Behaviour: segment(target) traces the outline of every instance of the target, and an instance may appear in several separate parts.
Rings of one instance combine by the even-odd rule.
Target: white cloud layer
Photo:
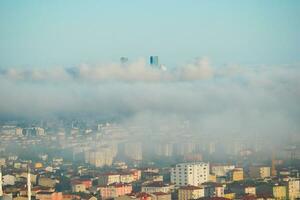
[[[56,68],[23,70],[19,69],[2,70],[0,82],[0,112],[1,116],[9,115],[31,117],[46,116],[58,113],[89,113],[103,116],[112,114],[119,115],[129,115],[135,117],[128,119],[134,121],[165,120],[171,116],[175,116],[180,119],[193,119],[199,130],[207,133],[238,132],[274,134],[299,133],[300,129],[299,123],[300,115],[300,66],[255,66],[251,67],[235,65],[223,67],[213,67],[206,58],[176,69],[169,69],[165,71],[147,66],[143,59],[125,66],[114,64],[95,66],[83,65],[72,68]]]

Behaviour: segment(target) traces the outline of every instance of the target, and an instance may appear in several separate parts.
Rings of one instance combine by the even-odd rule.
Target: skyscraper
[[[158,67],[159,65],[159,63],[158,56],[150,56],[150,64],[151,66],[155,66]]]
[[[120,60],[121,64],[126,64],[128,62],[128,58],[126,57],[121,57]]]

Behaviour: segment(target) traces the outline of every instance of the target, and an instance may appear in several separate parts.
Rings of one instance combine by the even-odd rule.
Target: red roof
[[[157,196],[169,195],[167,194],[169,193],[160,192],[154,192],[153,194]]]
[[[139,193],[138,194],[137,192],[136,197],[140,198],[141,197],[151,197],[151,195],[147,193],[143,192]]]

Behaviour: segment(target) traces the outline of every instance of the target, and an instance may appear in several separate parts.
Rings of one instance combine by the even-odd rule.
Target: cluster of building
[[[212,198],[243,199],[296,199],[300,198],[300,180],[297,173],[291,174],[293,173],[286,174],[286,169],[280,170],[273,175],[271,173],[271,166],[253,165],[249,166],[246,173],[244,168],[233,165],[224,164],[212,165],[210,168],[208,163],[182,163],[176,165],[171,172],[171,182],[174,182],[178,189],[178,199],[184,200],[191,199]]]
[[[287,199],[294,200],[300,198],[300,186],[299,171],[296,169],[276,168],[272,175],[272,166],[260,165],[252,165],[245,167],[237,166],[233,164],[218,164],[202,162],[187,162],[179,163],[173,166],[161,168],[157,167],[137,167],[131,166],[124,162],[114,162],[112,166],[105,168],[95,168],[88,165],[77,165],[64,160],[63,158],[54,158],[50,161],[46,155],[41,155],[41,159],[34,162],[30,160],[25,161],[12,156],[0,159],[0,164],[2,169],[0,175],[0,183],[1,187],[0,194],[1,198],[7,200],[24,200],[28,199],[49,200],[82,199],[113,199],[120,200],[125,199],[167,200],[176,199],[180,200],[199,199],[217,199],[222,200],[229,199],[282,200]]]
[[[225,139],[221,140],[202,135],[193,135],[189,129],[189,123],[186,121],[173,127],[163,125],[155,129],[141,126],[126,126],[114,123],[97,123],[82,124],[74,122],[61,125],[60,122],[44,125],[7,125],[0,127],[0,163],[1,169],[0,186],[0,198],[8,200],[21,200],[30,199],[45,200],[98,199],[116,199],[167,200],[176,199],[180,200],[199,199],[223,200],[228,199],[282,200],[287,199],[293,200],[300,198],[300,190],[299,167],[294,151],[289,150],[292,156],[275,159],[271,154],[268,159],[259,159],[256,155],[262,151],[263,147],[260,143],[248,143],[246,138]],[[177,132],[169,136],[169,132]],[[156,58],[152,58],[154,63]],[[258,164],[253,164],[253,160]]]

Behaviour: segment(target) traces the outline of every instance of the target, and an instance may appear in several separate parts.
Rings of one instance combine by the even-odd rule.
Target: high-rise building
[[[22,136],[23,134],[23,129],[18,127],[15,129],[15,134],[18,136]]]
[[[124,64],[128,62],[128,58],[126,57],[121,57],[120,60],[121,64]]]
[[[181,163],[176,165],[175,168],[172,168],[171,173],[171,182],[175,184],[177,186],[185,186],[189,185],[198,186],[205,182],[209,181],[209,163],[199,162],[195,162],[191,163]]]
[[[155,66],[158,67],[159,65],[159,61],[158,56],[150,56],[150,64],[151,66]]]
[[[36,132],[36,135],[41,136],[45,135],[45,130],[43,128],[39,127],[36,127],[34,128]]]
[[[102,167],[106,165],[109,166],[111,166],[115,157],[117,153],[117,147],[114,145],[110,145],[108,146],[104,146],[94,149],[92,149],[85,151],[85,162],[95,166],[98,167]]]
[[[160,156],[171,157],[173,154],[173,144],[171,143],[167,143],[163,142],[165,143],[158,143],[155,147],[155,151],[156,155]]]
[[[142,159],[142,144],[139,142],[129,142],[124,144],[124,153],[126,157],[132,160],[137,161],[141,161]]]

